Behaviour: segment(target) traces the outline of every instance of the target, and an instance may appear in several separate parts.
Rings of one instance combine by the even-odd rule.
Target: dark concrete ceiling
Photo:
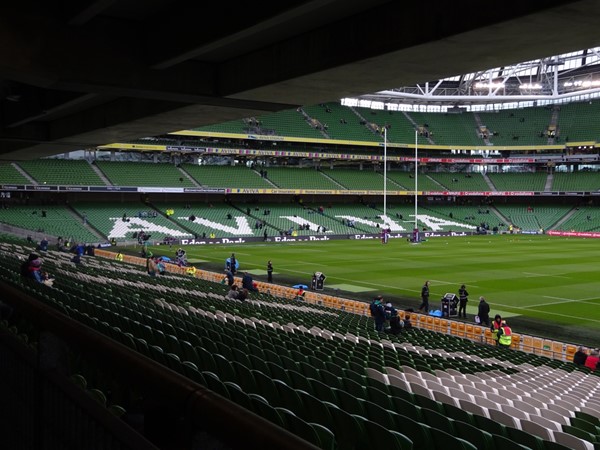
[[[506,0],[498,4],[467,0],[456,2],[433,0],[426,3],[377,0],[286,0],[266,7],[264,2],[186,2],[178,0],[23,0],[0,5],[0,159],[11,160],[29,159],[232,120],[407,85],[595,46],[600,43],[597,25],[600,15],[600,2],[593,0]]]

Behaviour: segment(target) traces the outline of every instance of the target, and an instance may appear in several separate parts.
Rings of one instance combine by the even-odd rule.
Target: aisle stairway
[[[93,170],[107,186],[112,186],[112,184],[108,178],[105,175],[100,168],[96,167],[98,166],[92,162],[91,164],[90,162],[90,166]]]
[[[38,185],[39,183],[34,179],[24,170],[16,163],[11,163],[11,167],[12,166],[32,184],[34,185]]]

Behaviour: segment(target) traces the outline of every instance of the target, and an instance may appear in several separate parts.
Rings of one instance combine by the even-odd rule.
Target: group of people
[[[500,347],[508,349],[512,343],[512,331],[505,320],[501,316],[500,314],[496,314],[492,323],[490,327],[491,333],[496,345]]]
[[[154,257],[151,253],[146,260],[146,266],[147,272],[151,277],[155,277],[157,274],[164,275],[166,270],[165,262],[162,257]],[[121,258],[117,258],[122,261],[122,255]]]
[[[490,307],[484,296],[479,297],[478,311],[475,320],[478,323],[490,327],[496,345],[502,346],[508,348],[512,342],[512,330],[502,318],[499,314],[495,315],[494,321],[490,324]],[[466,318],[466,308],[468,301],[469,294],[465,284],[462,284],[458,291],[458,318]],[[421,303],[418,309],[419,312],[427,314],[429,311],[430,283],[427,279],[421,289]]]
[[[490,323],[490,306],[484,297],[480,295],[478,309],[478,313],[475,319],[476,323],[491,327],[490,328],[493,340],[498,347],[510,348],[512,341],[512,330],[505,319],[502,318],[500,314],[496,314],[491,324]]]
[[[370,305],[370,311],[371,315],[374,319],[376,331],[382,333],[387,332],[396,335],[401,333],[403,329],[408,329],[412,328],[412,324],[410,323],[410,319],[407,315],[404,320],[401,319],[397,309],[389,302],[384,304],[383,296],[379,295],[373,299]],[[389,327],[386,329],[386,323],[389,323]]]
[[[430,283],[427,279],[421,289],[421,303],[417,311],[427,314],[429,311]],[[460,317],[466,318],[466,307],[468,300],[469,294],[464,284],[462,284],[458,291],[459,302],[458,315]],[[488,321],[489,323],[489,306],[487,303],[481,304],[480,302],[480,309],[479,313],[483,314],[484,318],[486,316],[485,309],[486,304],[488,308],[487,313]],[[480,300],[484,298],[481,296]]]
[[[583,347],[579,347],[573,358],[573,363],[577,365],[587,367],[592,370],[600,369],[600,349],[592,349],[588,351],[590,352],[585,351]]]
[[[258,292],[258,286],[249,272],[244,272],[242,279],[242,284],[240,289],[235,283],[235,279],[234,275],[239,267],[239,262],[237,261],[234,253],[232,253],[231,257],[227,258],[226,262],[225,273],[225,277],[222,282],[228,284],[229,288],[227,295],[228,298],[242,301],[246,300],[251,292]],[[269,277],[272,277],[272,265],[270,261],[268,263],[268,270],[270,269]]]
[[[248,297],[249,293],[248,289],[242,288],[243,289],[238,289],[237,285],[233,284],[232,284],[228,293],[227,294],[227,298],[233,299],[241,301],[245,301]]]

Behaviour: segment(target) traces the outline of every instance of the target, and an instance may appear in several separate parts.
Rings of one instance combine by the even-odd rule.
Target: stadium
[[[468,21],[463,12],[431,12],[431,23],[406,21],[419,8],[390,2],[288,2],[269,11],[236,5],[249,22],[207,25],[206,34],[190,32],[196,15],[226,15],[226,4],[188,11],[176,2],[151,2],[142,9],[122,0],[26,11],[24,5],[5,6],[6,65],[2,71],[2,132],[0,136],[0,256],[2,289],[0,338],[3,448],[262,449],[367,449],[384,446],[396,449],[595,449],[600,441],[599,372],[574,362],[579,347],[595,358],[600,340],[597,291],[600,179],[598,70],[600,54],[594,38],[595,2],[552,1],[542,7],[514,2],[492,16],[473,3]],[[479,296],[513,328],[508,350],[497,346],[487,323],[479,323]],[[380,332],[369,303],[380,294],[412,329]],[[236,286],[252,276],[246,301],[233,299],[223,270],[234,267]],[[31,253],[39,254],[47,280],[39,283],[20,267]],[[463,283],[470,291],[465,318],[458,317],[456,294]],[[429,314],[420,313],[422,285],[430,286]],[[156,29],[174,31],[168,36],[146,35]],[[514,46],[516,35],[525,37],[528,45]],[[116,30],[115,35],[93,33],[105,29]]]

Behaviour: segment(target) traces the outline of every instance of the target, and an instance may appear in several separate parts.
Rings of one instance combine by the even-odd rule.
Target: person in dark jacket
[[[255,292],[258,290],[254,283],[252,276],[247,272],[245,272],[242,279],[242,287],[247,290],[251,292]]]
[[[245,301],[248,297],[249,295],[249,291],[246,289],[240,289],[238,295],[237,300],[241,301]]]
[[[370,310],[371,314],[375,321],[375,330],[379,332],[384,332],[384,327],[386,320],[386,316],[385,309],[382,296],[377,296],[372,302],[370,306]]]
[[[38,255],[34,253],[30,253],[27,260],[26,260],[21,264],[20,269],[20,273],[22,277],[26,278],[30,278],[31,276],[29,269],[31,262],[37,259],[39,259],[39,255]]]
[[[480,320],[480,324],[485,324],[486,326],[490,326],[489,317],[490,307],[483,296],[480,297],[480,302],[478,308],[478,315]]]
[[[459,302],[458,317],[461,317],[466,318],[466,307],[468,300],[468,296],[469,294],[464,284],[462,284],[458,291],[459,297]]]
[[[234,283],[234,278],[233,274],[230,269],[225,269],[225,277],[223,281],[228,283],[227,284],[231,287]]]
[[[229,257],[230,269],[233,275],[235,275],[237,271],[238,265],[236,258],[234,253],[232,253],[230,259]]]
[[[429,294],[430,296],[429,288],[429,281],[426,281],[422,287],[421,294],[422,303],[421,304],[418,309],[420,311],[425,313],[426,315],[429,311]]]
[[[385,318],[385,307],[383,303],[383,296],[379,295],[374,298],[369,306],[369,309],[371,313],[371,317],[375,320],[375,331],[379,331],[380,333],[384,332],[386,316]]]
[[[390,327],[389,328],[389,333],[396,335],[400,334],[405,323],[400,319],[397,309],[393,307],[391,303],[387,303],[385,307],[386,314],[386,318],[389,322]]]
[[[588,355],[584,350],[583,347],[580,346],[576,352],[573,357],[573,363],[581,366],[585,365]]]

